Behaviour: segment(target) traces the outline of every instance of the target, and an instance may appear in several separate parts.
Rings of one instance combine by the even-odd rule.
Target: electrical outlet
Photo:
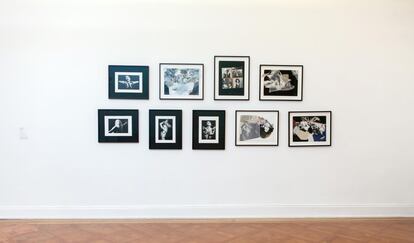
[[[28,139],[27,131],[24,127],[20,127],[19,130],[19,137],[21,140],[25,140]]]

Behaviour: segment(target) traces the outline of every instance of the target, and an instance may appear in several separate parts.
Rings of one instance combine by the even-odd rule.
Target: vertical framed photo
[[[149,149],[182,149],[182,110],[149,110]]]
[[[159,91],[161,100],[203,100],[204,96],[204,64],[183,64],[177,63],[173,64],[167,63],[161,63],[159,67],[160,74],[160,78]]]
[[[214,79],[215,83],[214,88],[214,100],[249,100],[250,78],[250,56],[214,56],[214,73],[215,77]]]
[[[292,147],[315,146],[331,146],[331,129],[332,131],[331,124],[332,122],[331,111],[296,111],[294,112],[289,112],[289,146]]]
[[[225,150],[225,110],[193,110],[193,149],[208,149]]]
[[[272,101],[303,101],[303,65],[260,65],[260,80],[259,84],[260,96],[260,100],[265,101],[267,100]]]
[[[279,138],[279,111],[274,110],[237,110],[235,113],[236,120],[235,127],[235,135],[236,133],[235,142],[235,146],[278,146]]]
[[[109,99],[149,99],[149,66],[132,66],[110,65],[108,69],[109,85]]]
[[[98,140],[100,143],[111,142],[115,143],[122,142],[126,142],[139,143],[139,132],[138,128],[139,116],[139,110],[119,110],[99,109],[98,112],[98,132],[99,136]]]

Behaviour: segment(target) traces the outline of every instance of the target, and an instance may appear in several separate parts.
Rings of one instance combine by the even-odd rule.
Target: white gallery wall
[[[298,217],[343,216],[414,216],[414,109],[414,0],[341,0],[209,1],[171,0],[142,1],[124,0],[54,1],[50,0],[0,0],[0,218],[16,218],[167,217]],[[189,62],[205,64],[205,101],[160,101],[158,95],[158,66],[160,62]],[[249,55],[251,59],[251,101],[213,101],[213,55]],[[236,109],[276,109],[280,111],[280,147],[235,147],[234,142],[234,113]],[[258,102],[259,64],[304,64],[304,100],[300,102]],[[332,147],[292,148],[287,147],[287,112],[297,110],[333,110]],[[150,100],[108,100],[107,68],[109,64],[150,65]],[[98,144],[97,112],[99,108],[140,109],[140,144]],[[183,109],[183,150],[148,150],[148,109]],[[192,151],[192,109],[226,109],[226,151]]]

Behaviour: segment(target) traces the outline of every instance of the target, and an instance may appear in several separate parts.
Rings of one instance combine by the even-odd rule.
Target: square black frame
[[[332,111],[289,111],[288,114],[288,146],[291,147],[328,147],[332,146]],[[328,144],[324,144],[308,145],[305,144],[301,145],[292,145],[290,140],[291,134],[291,114],[294,113],[300,113],[304,114],[319,113],[328,113],[329,115],[329,125],[330,123],[329,130],[329,139]]]
[[[259,67],[259,100],[262,101],[303,101],[303,77],[304,69],[303,65],[286,65],[266,64],[260,64]],[[261,78],[262,72],[262,67],[265,67],[263,66],[278,67],[298,67],[301,69],[300,86],[300,99],[282,99],[278,98],[270,99],[266,99],[262,98],[261,87],[262,89],[262,76]],[[299,93],[299,88],[298,91]]]
[[[149,149],[182,149],[182,110],[158,110],[153,109],[149,110]],[[156,131],[155,124],[155,120],[156,116],[174,116],[175,118],[175,135],[176,135],[175,139],[175,143],[156,143],[156,137],[155,135]]]
[[[279,146],[279,136],[280,132],[279,128],[280,120],[280,114],[279,110],[236,110],[235,113],[235,146],[243,146],[241,147],[250,146],[270,146],[275,147]],[[238,137],[237,130],[238,125],[237,114],[239,112],[268,112],[277,113],[277,124],[276,128],[277,128],[276,140],[276,144],[238,144],[237,141],[237,135]]]
[[[98,109],[98,139],[99,143],[139,143],[139,110],[125,109]],[[127,137],[123,136],[105,136],[105,116],[131,116],[131,122],[132,132],[131,130],[132,135]]]
[[[109,99],[149,99],[149,66],[141,66],[121,65],[108,65],[108,89]],[[115,72],[138,72],[142,73],[142,93],[124,93],[120,92],[118,94],[115,90]]]
[[[218,56],[214,56],[214,100],[234,101],[249,101],[250,99],[250,68],[250,56],[234,56],[216,55]],[[247,74],[244,76],[248,78],[248,84],[246,88],[245,86],[245,89],[247,93],[247,98],[232,98],[231,99],[231,95],[228,95],[230,98],[220,98],[216,96],[216,90],[220,87],[217,87],[217,82],[219,82],[217,79],[217,75],[219,75],[219,70],[217,70],[216,65],[216,60],[219,58],[247,58],[247,63],[248,65]]]
[[[193,110],[193,137],[192,146],[193,150],[224,150],[225,148],[225,135],[226,131],[225,127],[226,121],[225,122],[226,116],[226,111],[224,110]],[[203,117],[201,116],[215,116],[219,117],[219,121],[218,128],[219,129],[218,142],[217,144],[209,143],[199,143],[199,117]]]
[[[160,63],[159,66],[159,99],[162,100],[204,100],[204,86],[205,88],[204,81],[204,76],[205,78],[204,69],[204,64],[200,63]],[[162,78],[161,67],[164,65],[182,65],[182,66],[186,65],[201,66],[202,74],[201,78],[202,78],[201,90],[201,98],[162,98],[162,92],[161,76]]]

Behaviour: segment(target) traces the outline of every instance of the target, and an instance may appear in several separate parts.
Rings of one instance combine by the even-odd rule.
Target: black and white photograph
[[[236,146],[278,146],[279,134],[279,112],[274,110],[238,110],[235,115],[236,119],[235,128],[235,132],[236,136],[235,141]]]
[[[260,100],[267,101],[303,101],[303,65],[260,65],[260,80],[259,84],[260,96]]]
[[[98,141],[101,142],[138,142],[138,110],[110,110],[102,109],[98,111],[98,132],[99,136]]]
[[[149,66],[130,66],[110,65],[108,69],[109,85],[109,99],[149,99]]]
[[[202,100],[204,95],[204,65],[202,64],[161,63],[159,67],[160,75],[160,100]]]
[[[296,111],[294,112],[289,112],[289,146],[292,147],[315,146],[331,146],[331,121],[332,123],[331,111]]]
[[[175,143],[176,139],[175,140],[176,130],[175,124],[176,122],[175,116],[156,116],[155,119],[155,125],[156,143]]]
[[[201,143],[218,144],[219,142],[218,136],[219,134],[218,123],[219,125],[219,118],[218,116],[214,116],[208,117],[210,116],[200,116],[199,119],[199,127],[200,127],[199,131],[198,142]]]
[[[215,75],[214,98],[216,100],[249,100],[250,76],[250,56],[214,56],[215,67],[214,69]]]
[[[143,92],[142,85],[142,76],[143,76],[141,72],[115,72],[115,92],[118,93],[141,93]]]
[[[182,110],[149,110],[149,149],[182,149]]]
[[[193,110],[193,149],[225,149],[225,110]]]

